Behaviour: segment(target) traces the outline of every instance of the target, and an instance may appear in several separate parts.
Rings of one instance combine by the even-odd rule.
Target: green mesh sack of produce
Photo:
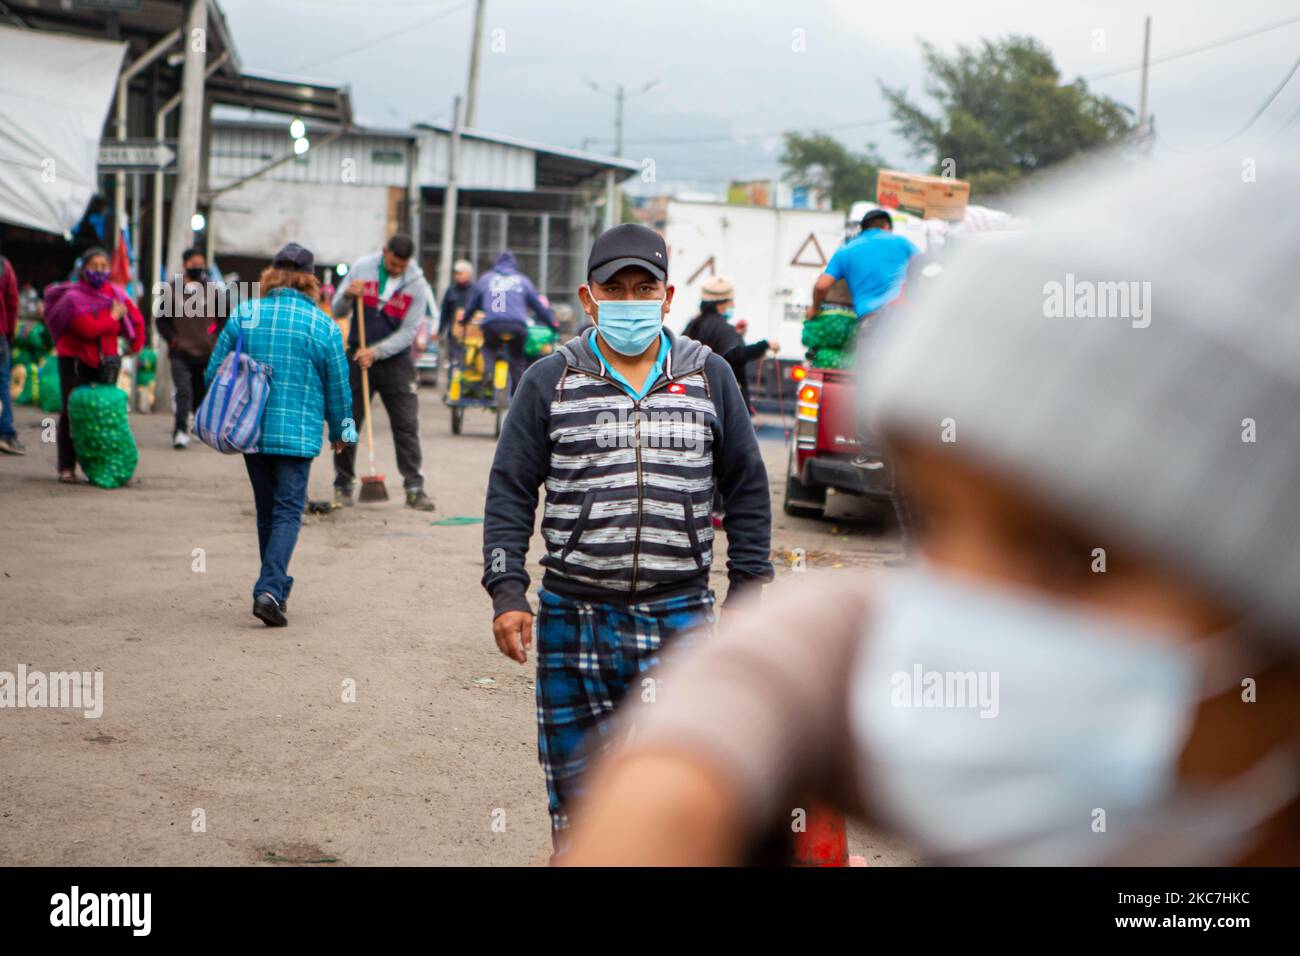
[[[113,385],[89,385],[76,388],[69,397],[68,410],[72,438],[79,463],[91,482],[99,487],[114,488],[123,485],[130,479],[138,462],[138,451],[129,426],[127,394]]]
[[[138,367],[136,375],[136,384],[140,386],[147,386],[155,380],[157,371],[157,352],[151,348],[143,348],[139,354],[138,359]]]
[[[529,358],[536,358],[549,352],[548,346],[553,346],[558,339],[557,332],[545,326],[531,326],[528,330],[525,345],[525,355]]]
[[[17,331],[15,342],[16,347],[20,346],[32,355],[37,356],[43,356],[53,349],[53,341],[47,328],[43,322],[29,321],[21,324]]]
[[[811,360],[812,366],[816,368],[845,370],[853,368],[854,354],[851,350],[847,351],[842,349],[822,348],[814,351]]]
[[[14,399],[17,404],[26,405],[32,405],[37,403],[39,390],[39,378],[37,365],[30,361],[25,361],[16,366],[23,368],[22,387],[19,393]]]
[[[37,373],[38,385],[36,401],[42,411],[61,411],[61,390],[57,356],[48,356],[40,366]]]
[[[809,349],[843,349],[851,340],[857,331],[858,323],[856,315],[849,311],[840,309],[828,309],[822,311],[815,317],[804,322],[802,332],[802,344]]]

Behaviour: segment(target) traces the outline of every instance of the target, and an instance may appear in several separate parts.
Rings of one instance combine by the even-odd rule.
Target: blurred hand
[[[126,313],[125,305],[120,301],[115,300],[110,307],[110,314],[113,319],[121,319]]]
[[[809,306],[805,311],[805,319],[812,319],[817,315],[818,311],[815,307]]]
[[[331,450],[336,453],[340,453],[344,450],[348,443],[341,440],[331,442]]]
[[[373,365],[375,360],[373,350],[369,348],[357,350],[355,357],[360,368],[367,369]]]
[[[526,611],[507,611],[495,618],[492,623],[493,634],[497,645],[502,654],[522,664],[527,662],[527,648],[531,646],[532,640],[533,615]]]
[[[364,294],[366,284],[364,280],[358,279],[353,279],[348,286],[348,295],[354,297],[358,297]]]

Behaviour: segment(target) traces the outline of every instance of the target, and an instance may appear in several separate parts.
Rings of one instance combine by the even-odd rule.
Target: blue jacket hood
[[[513,252],[507,250],[501,253],[497,258],[494,263],[492,271],[503,273],[515,273],[520,272]]]

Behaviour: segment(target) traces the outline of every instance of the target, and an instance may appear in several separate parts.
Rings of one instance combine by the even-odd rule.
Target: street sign
[[[141,4],[141,0],[75,0],[74,7],[81,9],[92,9],[112,11],[130,12],[139,11]]]
[[[139,171],[152,171],[175,172],[173,165],[176,159],[175,140],[162,141],[150,140],[128,140],[102,141],[99,148],[98,163],[100,172]]]

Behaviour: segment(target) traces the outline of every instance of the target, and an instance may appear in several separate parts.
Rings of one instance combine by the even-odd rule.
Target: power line
[[[1258,28],[1236,34],[1180,51],[1151,59],[1150,65],[1160,64],[1209,50],[1300,22],[1300,16],[1296,16]],[[1138,71],[1144,66],[1140,63],[1133,66],[1103,72],[1084,77],[1088,82]]]
[[[779,137],[791,132],[815,133],[837,131],[887,123],[892,121],[892,117],[882,118],[851,123],[816,127],[800,131],[788,129],[740,134],[733,134],[721,137],[698,137],[635,139],[626,140],[628,144],[637,143],[659,145],[702,143],[729,143],[752,139],[761,139]],[[590,141],[600,143],[611,142],[607,139],[597,138]]]
[[[1225,139],[1211,146],[1196,150],[1188,150],[1180,149],[1162,140],[1167,147],[1177,152],[1202,152],[1219,148],[1237,138],[1250,129],[1288,84],[1300,68],[1300,57],[1297,58],[1285,76],[1242,127]]]
[[[311,68],[322,63],[342,58],[372,47],[401,34],[407,33],[414,28],[439,20],[468,6],[468,0],[463,1],[444,8],[430,16],[405,25],[392,31],[382,34],[355,46],[340,50],[301,64],[292,68],[291,72]]]

